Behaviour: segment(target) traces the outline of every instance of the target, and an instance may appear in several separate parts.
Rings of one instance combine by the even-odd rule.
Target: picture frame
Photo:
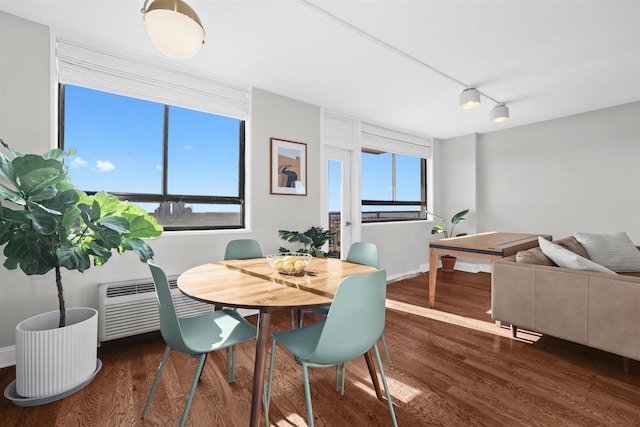
[[[279,195],[284,195],[307,196],[307,144],[303,143],[275,138],[270,138],[270,194]]]

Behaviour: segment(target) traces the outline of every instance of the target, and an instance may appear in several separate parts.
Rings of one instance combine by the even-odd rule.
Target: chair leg
[[[303,327],[304,315],[304,311],[305,310],[302,309],[298,310],[298,314],[299,322],[298,327],[301,328]]]
[[[148,410],[152,397],[154,393],[162,371],[165,365],[165,363],[169,355],[171,348],[169,345],[167,345],[164,353],[155,376],[154,380],[146,402],[141,415],[141,419],[144,419]]]
[[[189,392],[183,413],[181,419],[179,426],[182,427],[184,426],[193,397],[195,393],[197,382],[204,365],[206,358],[206,354],[202,354],[200,357],[199,363]]]
[[[392,420],[394,427],[398,426],[390,395],[388,385],[386,379],[386,377],[384,373],[380,356],[377,346],[377,344],[374,344],[374,349],[376,357],[378,368],[379,368],[383,384],[389,409],[391,414]]]
[[[295,310],[291,309],[290,311],[291,321],[291,329],[295,329]]]
[[[203,371],[204,370],[201,370],[200,375],[198,379],[198,381],[200,381]],[[205,356],[205,365],[206,363],[206,359],[208,355],[208,353],[206,353]]]
[[[310,389],[308,373],[308,368],[306,363],[302,362],[303,375],[305,394],[306,403],[307,407],[308,421],[308,427],[314,427],[314,422],[312,406],[310,393]]]
[[[383,333],[381,336],[381,338],[385,352],[388,364],[388,366],[392,366],[392,363],[389,354],[388,349],[384,335]]]
[[[342,369],[341,380],[341,396],[344,396],[344,391],[345,373],[346,364],[344,361],[341,365]]]

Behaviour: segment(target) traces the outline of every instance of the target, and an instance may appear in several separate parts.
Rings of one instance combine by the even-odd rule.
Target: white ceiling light
[[[493,108],[490,113],[490,118],[491,122],[495,123],[502,122],[509,120],[509,109],[504,103],[500,103]]]
[[[460,95],[459,100],[459,104],[460,108],[465,110],[470,109],[476,108],[476,107],[480,106],[480,92],[475,88],[470,87],[463,90]]]
[[[153,44],[167,56],[177,59],[188,59],[195,55],[201,48],[204,43],[205,31],[195,11],[182,0],[154,0],[147,9],[148,0],[145,1],[141,10],[143,14],[147,32]]]

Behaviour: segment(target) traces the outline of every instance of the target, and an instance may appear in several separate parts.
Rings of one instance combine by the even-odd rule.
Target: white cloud
[[[162,171],[163,169],[162,165],[158,164],[156,165],[156,169]]]
[[[79,168],[86,167],[88,163],[86,161],[79,157],[74,157],[70,164],[71,167],[75,168]]]
[[[186,151],[190,151],[195,152],[196,150],[196,148],[190,145],[185,145],[185,149]]]
[[[117,167],[111,162],[107,160],[107,161],[98,160],[96,163],[97,169],[101,171],[106,172],[113,170]]]

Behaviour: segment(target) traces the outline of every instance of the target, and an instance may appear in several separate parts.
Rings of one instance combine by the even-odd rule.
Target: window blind
[[[248,89],[228,84],[205,77],[191,70],[181,69],[161,61],[121,48],[97,46],[92,46],[63,38],[56,38],[57,71],[59,83],[70,84],[121,95],[229,117],[246,121],[249,101],[249,93]]]
[[[432,138],[422,137],[408,134],[366,123],[362,123],[361,129],[362,143],[361,147],[384,152],[389,152],[427,159],[432,157]]]

